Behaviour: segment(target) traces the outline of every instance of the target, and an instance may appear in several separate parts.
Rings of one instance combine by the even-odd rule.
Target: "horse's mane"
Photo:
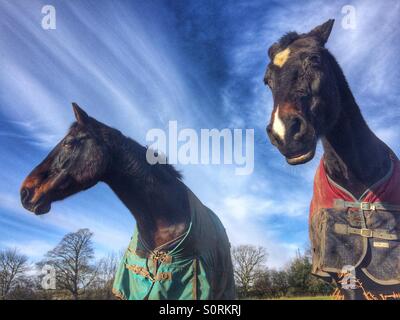
[[[268,53],[269,57],[272,59],[273,57],[277,52],[282,50],[286,48],[293,42],[301,37],[302,36],[295,32],[289,32],[285,34],[280,38],[280,39],[269,48]]]
[[[155,163],[157,164],[151,164],[147,162],[146,155],[148,148],[141,145],[138,142],[131,138],[126,136],[116,129],[108,126],[100,122],[93,118],[91,118],[91,125],[96,127],[96,132],[100,132],[102,138],[108,147],[112,150],[120,150],[123,152],[126,169],[129,171],[139,179],[143,180],[147,183],[155,182],[155,179],[160,179],[165,182],[169,182],[175,179],[182,180],[182,174],[171,165],[167,163],[165,164]],[[80,125],[75,121],[71,126],[70,130],[79,130]]]
[[[281,48],[285,48],[287,47],[293,42],[301,37],[297,32],[292,32],[294,31],[284,34],[278,41],[279,47]]]
[[[122,134],[119,130],[105,126],[103,128],[103,136],[107,141],[107,143],[116,146],[125,153],[128,165],[131,170],[135,172],[135,175],[140,176],[150,183],[155,178],[168,182],[175,179],[182,180],[182,174],[172,165],[167,163],[163,164],[164,163],[149,164],[146,158],[147,147],[143,146],[133,139]]]

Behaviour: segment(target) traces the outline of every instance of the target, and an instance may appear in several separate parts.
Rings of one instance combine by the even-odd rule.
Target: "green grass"
[[[302,296],[300,297],[283,297],[272,299],[265,299],[268,300],[333,300],[332,296]]]

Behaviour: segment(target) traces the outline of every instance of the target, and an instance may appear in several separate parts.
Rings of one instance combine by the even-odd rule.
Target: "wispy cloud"
[[[54,248],[54,244],[50,243],[46,241],[38,240],[34,240],[27,242],[22,242],[4,241],[0,242],[1,247],[12,248],[17,249],[19,253],[25,255],[31,259],[36,260],[42,259],[44,255],[53,248]]]

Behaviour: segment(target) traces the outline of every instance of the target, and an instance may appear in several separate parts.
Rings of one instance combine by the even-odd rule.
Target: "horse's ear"
[[[329,19],[329,20],[322,24],[316,27],[307,34],[307,36],[313,36],[317,38],[321,43],[321,45],[325,45],[329,37],[332,30],[335,19]]]
[[[86,124],[89,120],[89,117],[87,113],[82,109],[78,106],[78,104],[73,102],[72,105],[75,117],[78,123],[82,124]]]

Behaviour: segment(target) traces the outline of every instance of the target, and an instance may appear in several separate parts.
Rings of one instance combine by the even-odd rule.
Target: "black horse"
[[[76,193],[92,187],[99,182],[106,182],[136,218],[139,241],[130,247],[125,255],[118,274],[123,284],[118,283],[117,294],[121,297],[129,299],[154,298],[178,299],[182,298],[223,299],[234,299],[233,271],[230,257],[229,242],[224,229],[218,218],[196,198],[182,181],[182,176],[169,164],[149,164],[146,158],[147,149],[131,139],[126,137],[119,131],[106,125],[87,115],[75,102],[73,108],[76,119],[68,133],[49,154],[27,177],[21,187],[21,201],[24,207],[38,215],[44,214],[50,211],[52,202],[64,199]],[[159,275],[160,265],[155,260],[175,249],[177,243],[186,246],[178,258],[193,262],[193,269],[189,269],[192,275],[184,280],[175,277],[173,268]],[[135,292],[136,288],[131,288],[131,283],[146,283],[149,287],[149,294],[141,296],[141,292]],[[144,262],[144,258],[155,261],[155,268],[132,266],[129,261]],[[159,285],[162,295],[154,285],[155,281],[162,282],[172,281],[173,285]],[[181,288],[184,284],[192,287],[189,294]],[[178,265],[178,261],[172,261],[171,266]],[[185,238],[185,243],[177,241]],[[129,282],[129,276],[134,278]],[[171,287],[173,292],[168,292]]]
[[[274,105],[267,131],[270,140],[291,165],[304,164],[314,157],[317,141],[321,139],[324,151],[322,166],[329,179],[348,192],[355,199],[359,199],[365,191],[386,176],[391,169],[392,162],[397,160],[392,151],[371,131],[363,117],[341,69],[334,57],[325,47],[335,20],[329,20],[306,34],[288,33],[270,47],[268,53],[270,60],[265,74],[264,81],[272,91]],[[378,285],[360,271],[364,264],[360,264],[356,269],[357,278],[363,283],[363,288],[366,288],[376,296],[382,293],[400,292],[400,285]],[[343,290],[344,298],[366,298],[361,287],[355,290]],[[338,280],[336,274],[330,274],[334,279]]]

